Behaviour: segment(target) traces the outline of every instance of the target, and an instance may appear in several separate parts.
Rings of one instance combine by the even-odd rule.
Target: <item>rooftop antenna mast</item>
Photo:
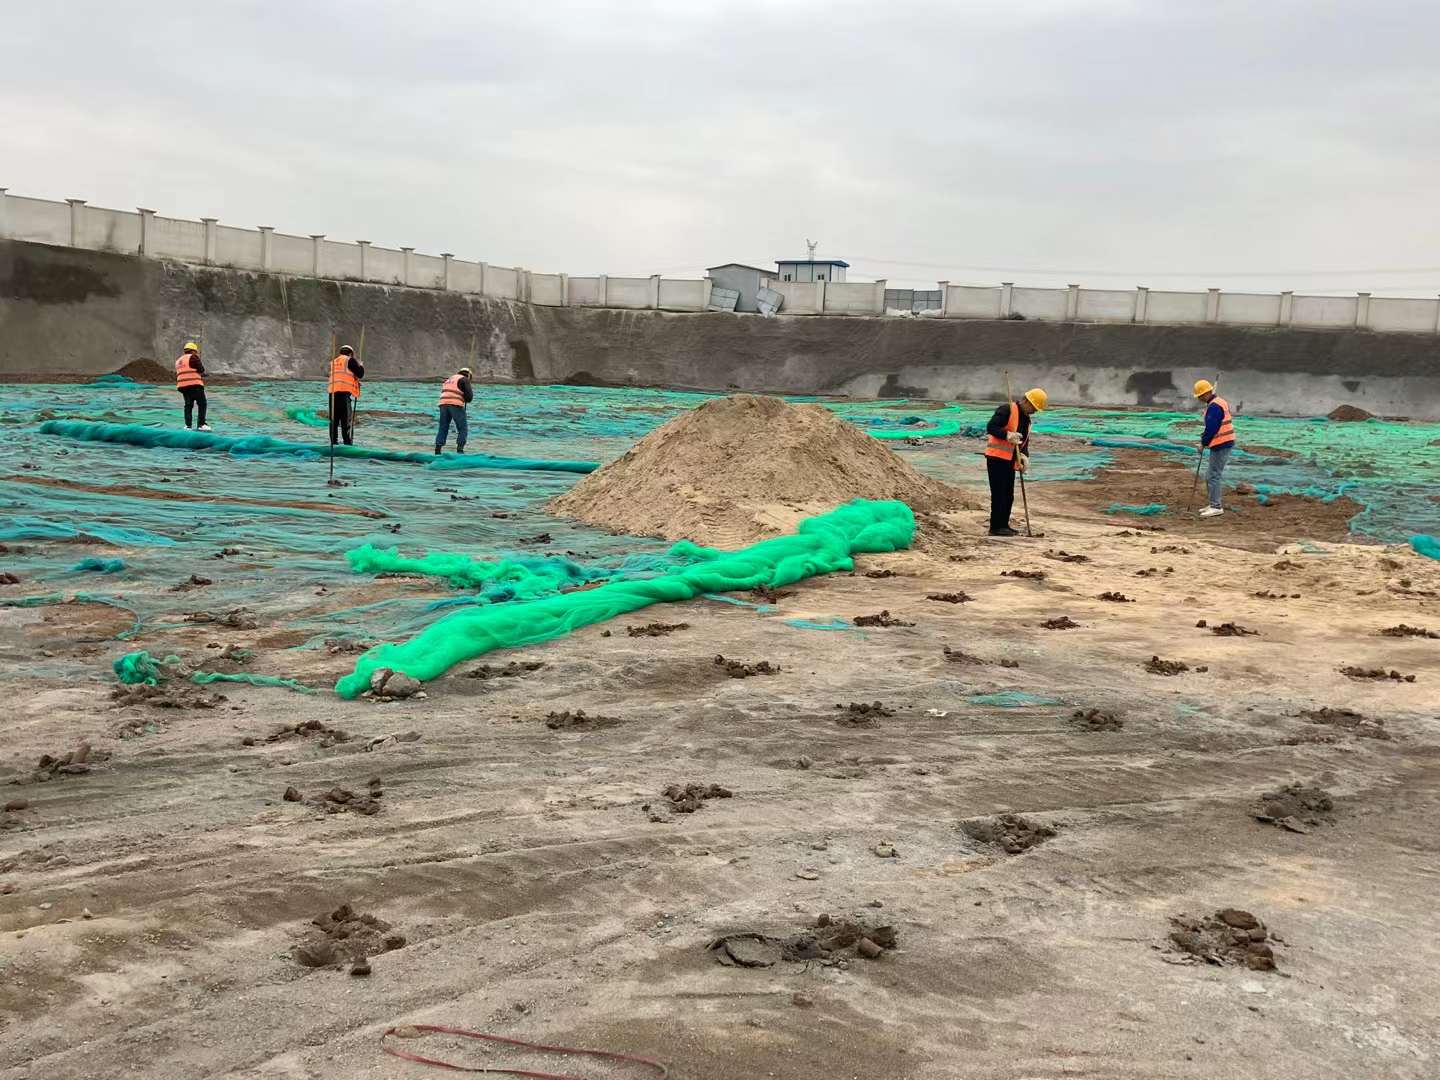
[[[808,252],[808,260],[813,263],[816,257],[816,251],[818,247],[818,241],[812,241],[807,238],[805,241]]]

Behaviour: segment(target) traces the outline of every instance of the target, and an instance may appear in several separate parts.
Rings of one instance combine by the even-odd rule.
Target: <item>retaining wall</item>
[[[1231,405],[1253,412],[1311,416],[1345,401],[1381,414],[1440,420],[1440,338],[1430,335],[1193,325],[1092,324],[1036,321],[760,316],[545,306],[488,296],[201,267],[134,256],[0,240],[0,376],[93,375],[109,372],[138,357],[169,364],[188,337],[201,341],[208,369],[217,374],[320,379],[335,340],[360,346],[372,377],[437,378],[468,362],[480,380],[605,382],[632,385],[991,400],[1002,396],[1007,369],[1016,387],[1043,384],[1058,404],[1194,406],[1188,390],[1195,378],[1219,376]],[[647,278],[625,283],[636,294]]]

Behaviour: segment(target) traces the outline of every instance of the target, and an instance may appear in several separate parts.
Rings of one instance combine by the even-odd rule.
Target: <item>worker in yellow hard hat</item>
[[[191,430],[194,422],[198,420],[198,430],[204,432],[212,431],[207,422],[207,401],[204,378],[205,370],[200,357],[200,348],[196,342],[190,341],[183,346],[182,352],[175,362],[176,388],[182,394],[186,430]],[[198,410],[198,417],[193,414]]]
[[[1202,456],[1208,447],[1211,454],[1207,474],[1208,505],[1200,511],[1201,518],[1222,515],[1222,476],[1234,448],[1235,435],[1231,410],[1226,401],[1217,395],[1214,384],[1201,378],[1195,382],[1193,389],[1196,398],[1206,403],[1205,423],[1200,442],[1199,452]]]
[[[989,534],[993,536],[1014,536],[1019,534],[1010,524],[1010,516],[1013,506],[1016,474],[1024,472],[1029,465],[1029,439],[1032,415],[1047,408],[1048,398],[1044,389],[1033,388],[1020,397],[998,407],[987,425],[987,444],[985,453],[991,498]]]

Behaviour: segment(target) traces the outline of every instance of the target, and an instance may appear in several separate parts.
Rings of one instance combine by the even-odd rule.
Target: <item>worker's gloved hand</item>
[[[1012,431],[1006,433],[1006,438],[1009,443],[1017,446],[1023,443],[1024,437],[1019,431]]]
[[[1029,462],[1028,455],[1022,453],[1017,455],[1017,463],[1016,467],[1018,472],[1024,473],[1028,470]]]

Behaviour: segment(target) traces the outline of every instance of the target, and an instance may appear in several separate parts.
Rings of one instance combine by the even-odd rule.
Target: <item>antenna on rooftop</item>
[[[815,260],[818,241],[812,241],[807,238],[805,241],[808,252],[808,260],[813,263]]]

